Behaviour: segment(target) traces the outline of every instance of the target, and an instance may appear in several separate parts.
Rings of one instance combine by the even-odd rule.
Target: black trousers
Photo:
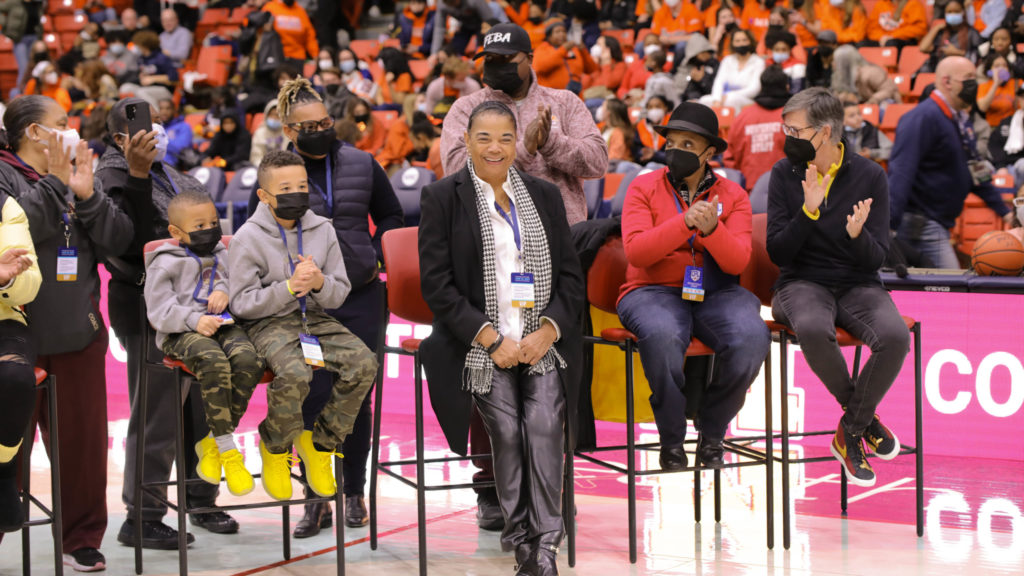
[[[15,320],[0,321],[0,403],[3,407],[0,419],[0,446],[13,447],[19,443],[33,415],[35,399],[35,383],[34,368],[36,360],[35,348],[28,326]],[[15,466],[10,466],[12,478],[14,474]]]
[[[377,352],[381,325],[380,314],[384,292],[382,282],[376,281],[350,293],[343,306],[327,312],[352,332],[372,351]],[[360,496],[364,494],[367,474],[367,466],[372,440],[372,394],[368,392],[362,403],[351,434],[343,442],[343,462],[344,486],[343,491],[346,496]],[[332,388],[334,375],[324,370],[314,371],[309,393],[302,406],[304,429],[311,430],[318,416],[329,399]]]
[[[564,456],[564,419],[565,397],[557,369],[540,376],[528,374],[529,365],[520,365],[508,370],[494,369],[492,391],[485,395],[475,395],[475,401],[492,445],[496,488],[505,523],[501,538],[503,548],[510,551],[518,545],[547,534],[547,541],[558,543],[564,534],[561,511]]]

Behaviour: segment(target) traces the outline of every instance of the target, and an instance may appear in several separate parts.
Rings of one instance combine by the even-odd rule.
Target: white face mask
[[[162,124],[153,124],[152,128],[156,133],[155,139],[156,141],[155,148],[157,153],[155,158],[155,162],[162,162],[166,156],[168,145],[168,137]]]
[[[332,60],[328,59],[321,59],[318,63],[320,70],[325,70],[329,68],[333,68],[334,66]]]
[[[56,72],[50,72],[45,74],[43,79],[46,84],[50,85],[54,85],[58,83],[59,77]]]
[[[673,8],[674,8],[679,5],[679,4],[681,0],[665,0],[665,2],[664,2],[668,7]]]
[[[829,0],[832,7],[841,7],[844,3],[845,0]]]
[[[644,56],[648,56],[653,53],[661,50],[661,46],[657,44],[652,44],[644,47]]]
[[[646,112],[647,119],[654,124],[660,124],[663,119],[665,114],[665,110],[661,108],[656,108],[652,109],[648,109]]]
[[[345,60],[340,62],[340,68],[343,73],[350,73],[356,69],[356,62],[353,60]]]
[[[69,156],[69,160],[74,160],[76,156],[78,144],[81,138],[77,131],[73,129],[67,129],[63,131],[37,124],[38,127],[49,133],[54,133],[63,138],[63,145],[65,153]],[[29,130],[26,127],[26,136]]]
[[[606,117],[606,110],[604,106],[600,106],[597,110],[595,114],[595,118],[596,122],[600,123],[604,121]]]
[[[600,60],[603,50],[602,46],[598,44],[594,44],[590,50],[592,58],[596,61]]]

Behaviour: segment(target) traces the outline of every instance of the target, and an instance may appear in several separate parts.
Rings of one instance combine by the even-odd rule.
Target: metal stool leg
[[[284,505],[286,506],[282,506],[282,536],[283,556],[285,560],[291,560],[291,542],[290,519],[290,506]]]
[[[702,490],[701,473],[699,463],[694,471],[693,493],[694,519],[695,523],[700,523],[702,519]]]
[[[62,513],[61,500],[60,469],[59,440],[57,404],[56,376],[50,375],[47,382],[47,391],[49,418],[49,445],[51,472],[51,492],[52,496],[51,515],[51,525],[53,538],[55,573],[59,576],[63,575]]]
[[[765,377],[764,381],[765,387],[764,393],[765,403],[765,454],[766,476],[766,515],[767,545],[768,549],[774,549],[774,453],[772,391],[772,376],[771,349],[765,359]]]
[[[714,498],[715,520],[716,524],[721,522],[721,469],[714,469]]]
[[[186,522],[187,510],[187,503],[184,443],[184,397],[182,389],[184,382],[180,368],[176,373],[175,397],[176,405],[176,418],[175,441],[177,509],[179,572],[181,576],[187,576],[188,572],[187,545],[187,526]]]
[[[915,404],[915,454],[916,506],[916,522],[917,536],[922,538],[924,531],[923,452],[922,405],[922,375],[921,368],[922,358],[921,335],[921,325],[918,321],[912,329],[914,336]]]
[[[336,551],[336,572],[337,576],[344,576],[345,572],[345,516],[343,488],[344,490],[343,467],[342,460],[336,457],[334,459],[335,469],[336,492],[334,499],[337,520],[335,523]]]
[[[136,431],[136,456],[133,515],[135,538],[134,554],[135,558],[135,572],[140,576],[143,572],[142,543],[142,514],[143,504],[142,500],[144,476],[144,463],[148,397],[148,372],[146,365],[145,336],[142,340],[140,363],[140,373],[138,377],[138,388],[136,392],[139,396],[139,412],[138,425]]]
[[[33,446],[36,427],[35,419],[30,419],[22,439],[20,453],[15,457],[20,457],[21,465],[21,503],[24,521],[22,529],[22,572],[24,576],[31,576],[31,555],[30,528],[28,521],[31,509],[31,487],[31,454]],[[36,391],[35,401],[38,402],[38,387]],[[35,408],[35,404],[33,404],[33,413]]]
[[[576,523],[575,516],[576,512],[575,505],[574,468],[573,452],[567,450],[566,455],[565,493],[563,508],[566,519],[567,542],[568,552],[568,565],[573,568],[576,563]]]
[[[372,430],[369,500],[369,541],[371,550],[376,550],[378,545],[377,506],[378,474],[380,455],[380,442],[382,418],[383,384],[383,369],[385,356],[382,345],[381,351],[378,355],[378,371],[375,385]]]
[[[416,461],[417,516],[419,561],[419,576],[426,576],[427,572],[426,525],[425,502],[424,439],[423,434],[424,423],[423,408],[422,373],[419,351],[414,354],[415,405]]]
[[[636,461],[634,407],[634,382],[633,377],[634,345],[632,340],[627,340],[625,344],[626,364],[625,362],[626,380],[627,443],[627,470],[628,504],[629,556],[631,564],[637,563],[637,546],[636,489]]]
[[[790,511],[790,491],[788,405],[788,336],[782,332],[780,339],[780,403],[781,429],[782,497],[783,547],[788,551],[791,542]]]

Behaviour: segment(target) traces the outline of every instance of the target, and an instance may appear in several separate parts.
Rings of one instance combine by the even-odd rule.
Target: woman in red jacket
[[[770,347],[769,331],[760,317],[760,303],[757,297],[739,285],[738,276],[748,264],[751,252],[751,207],[745,191],[737,184],[716,176],[707,164],[711,157],[726,150],[728,144],[718,136],[718,120],[712,109],[696,103],[683,103],[674,111],[669,122],[657,129],[665,136],[667,167],[635,178],[628,189],[622,216],[622,236],[628,267],[617,308],[622,324],[637,336],[641,362],[652,391],[650,399],[661,440],[660,464],[663,470],[679,470],[688,466],[683,444],[687,428],[684,368],[684,354],[693,335],[716,351],[715,374],[699,406],[697,456],[701,466],[718,467],[724,464],[722,441]]]

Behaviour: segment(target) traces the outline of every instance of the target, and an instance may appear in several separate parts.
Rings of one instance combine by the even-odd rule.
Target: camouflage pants
[[[214,437],[230,434],[235,429],[246,410],[250,398],[265,371],[265,364],[242,328],[234,325],[222,326],[212,337],[205,337],[196,332],[190,332],[171,335],[163,343],[163,350],[167,355],[182,361],[199,382],[205,411],[209,427]]]
[[[276,376],[267,391],[268,416],[259,426],[261,438],[271,453],[280,453],[290,450],[293,442],[303,430],[302,404],[309,392],[313,368],[305,363],[299,340],[302,329],[301,314],[296,312],[281,318],[266,318],[248,325],[246,329],[256,348],[266,359],[269,368]],[[374,380],[377,368],[376,357],[362,342],[338,321],[320,311],[311,311],[308,315],[309,332],[318,338],[327,370],[336,374],[330,398],[318,417],[313,428],[313,442],[324,448],[340,452],[343,440],[351,431],[360,407]]]

